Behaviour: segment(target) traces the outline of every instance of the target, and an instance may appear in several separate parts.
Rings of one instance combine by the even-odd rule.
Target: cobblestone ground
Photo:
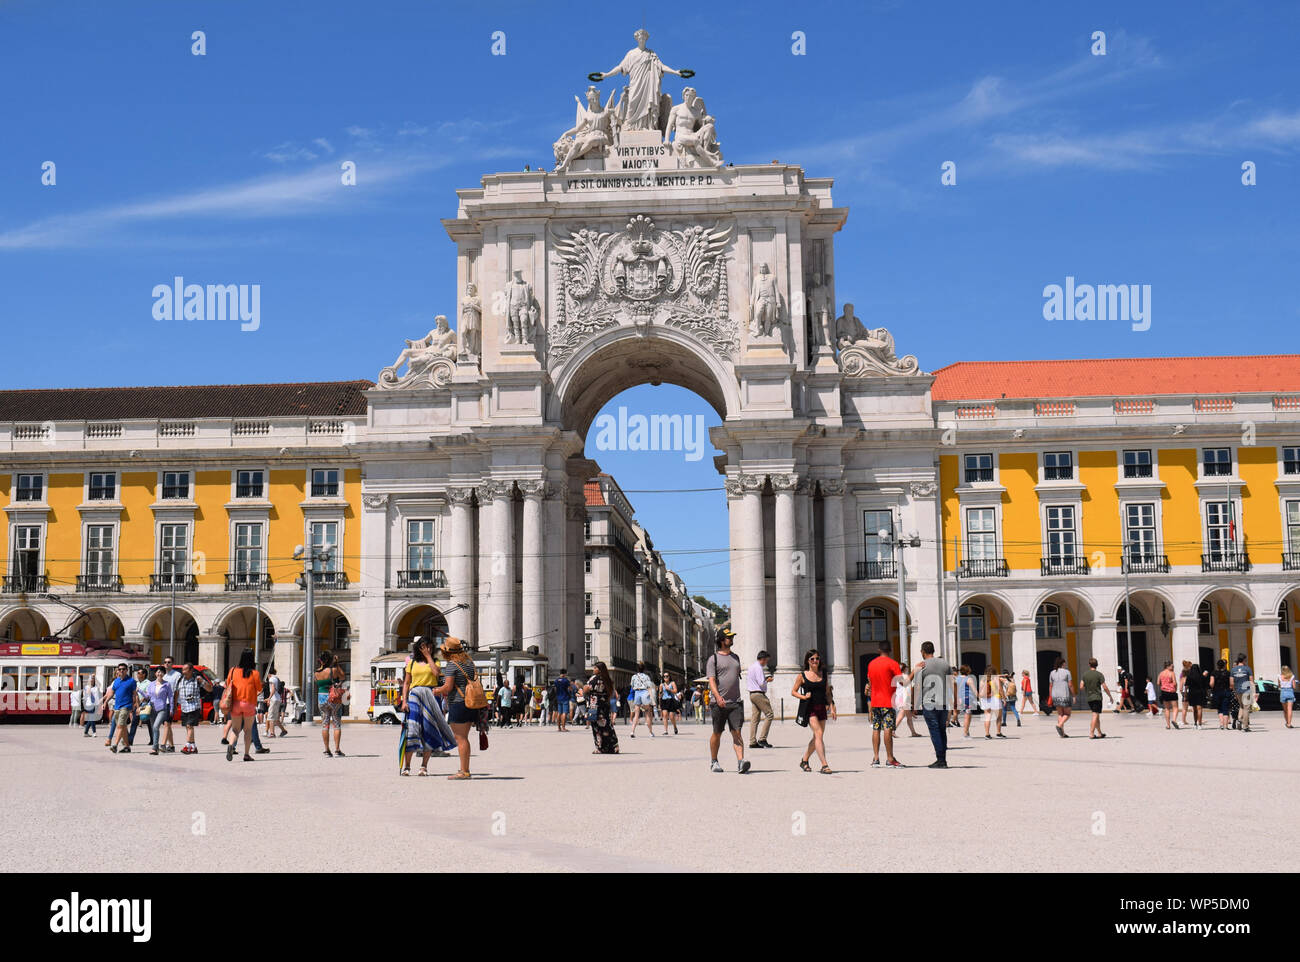
[[[871,770],[871,730],[864,718],[844,718],[827,731],[832,777],[796,768],[807,733],[790,723],[773,726],[773,750],[748,752],[754,771],[738,777],[730,747],[724,743],[722,776],[708,771],[707,728],[691,722],[676,736],[631,739],[620,725],[622,755],[593,757],[590,735],[581,727],[563,735],[552,728],[492,729],[490,751],[473,759],[473,781],[396,776],[397,728],[357,724],[343,731],[345,759],[324,757],[318,731],[295,727],[252,764],[226,762],[216,729],[200,730],[201,754],[149,756],[146,749],[115,757],[97,739],[65,726],[0,725],[0,863],[8,870],[393,870],[662,871],[706,863],[713,868],[846,871],[1129,870],[1205,871],[1222,866],[1224,849],[1204,843],[1217,827],[1250,841],[1251,867],[1271,872],[1293,869],[1292,840],[1300,809],[1300,732],[1284,729],[1280,713],[1260,712],[1253,732],[1166,731],[1161,720],[1105,715],[1106,740],[1088,741],[1086,714],[1074,716],[1071,739],[1059,739],[1047,717],[1030,718],[993,742],[954,731],[947,772],[925,768],[934,759],[928,738],[900,738],[897,753],[907,770]],[[455,771],[454,759],[432,759],[429,770],[440,776]]]

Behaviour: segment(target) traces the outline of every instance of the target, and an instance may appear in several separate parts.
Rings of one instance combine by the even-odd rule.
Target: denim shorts
[[[1280,702],[1295,702],[1296,698],[1294,689],[1281,689],[1279,693]]]
[[[449,706],[448,721],[452,724],[476,724],[479,720],[479,710],[475,709],[474,710],[468,709],[463,701],[455,701]]]

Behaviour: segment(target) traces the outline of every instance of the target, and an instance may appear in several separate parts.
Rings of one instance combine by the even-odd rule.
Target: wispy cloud
[[[100,246],[133,226],[184,219],[250,219],[301,216],[355,203],[358,189],[342,187],[338,166],[328,163],[295,173],[260,177],[166,196],[151,200],[125,203],[41,219],[29,224],[0,232],[0,250],[8,250]],[[366,163],[358,181],[367,188],[394,184],[438,165],[430,156],[416,155]]]

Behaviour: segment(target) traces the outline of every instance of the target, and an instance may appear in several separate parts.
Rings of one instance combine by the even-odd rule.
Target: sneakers
[[[880,763],[879,759],[874,759],[869,766],[872,768],[877,768],[881,767],[881,763]]]
[[[768,749],[775,748],[765,739],[761,739],[757,744],[759,748]]]
[[[948,767],[945,761],[937,760],[926,767],[933,769],[947,769]]]
[[[264,747],[262,748],[255,749],[255,754],[265,754],[270,752],[269,748]]]
[[[900,769],[906,767],[899,762],[895,759],[887,762],[885,767],[892,769]]]
[[[758,742],[752,742],[748,744],[748,748],[753,749],[758,749],[762,747]]]
[[[711,760],[710,771],[713,773],[722,773],[725,771],[717,759]]]
[[[996,737],[999,738],[1006,738],[1009,737],[1002,733],[997,733]]]
[[[229,742],[227,738],[222,738],[220,744],[224,746],[229,745]]]
[[[751,764],[749,760],[740,760],[738,763],[738,773],[742,775],[747,774],[750,770]]]
[[[227,743],[226,754],[226,759],[228,762],[232,760],[236,750],[234,743]]]

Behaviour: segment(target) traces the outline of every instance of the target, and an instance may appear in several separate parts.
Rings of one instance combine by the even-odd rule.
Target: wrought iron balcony
[[[165,593],[174,590],[178,592],[193,592],[197,590],[196,575],[183,573],[166,573],[162,574],[150,574],[150,593]]]
[[[1056,556],[1042,557],[1040,561],[1040,575],[1045,576],[1072,575],[1088,575],[1091,569],[1087,561],[1076,555],[1057,555]]]
[[[410,569],[398,571],[398,588],[436,588],[440,589],[448,587],[444,571],[439,569]]]
[[[1283,570],[1300,570],[1300,550],[1282,553],[1282,566]]]
[[[346,590],[348,586],[348,579],[345,572],[328,572],[322,571],[313,573],[313,588],[317,591]],[[299,578],[299,588],[305,590],[305,583]]]
[[[998,558],[996,559],[969,559],[961,561],[957,573],[957,577],[1009,577],[1009,566],[1005,559]]]
[[[113,574],[88,574],[76,576],[76,592],[121,592],[123,583],[120,576]]]
[[[1139,555],[1127,554],[1122,555],[1122,573],[1145,574],[1159,573],[1164,574],[1170,573],[1170,562],[1165,554],[1144,553]]]
[[[23,574],[21,575],[4,575],[2,591],[9,594],[18,593],[42,593],[48,591],[48,577],[44,574]]]
[[[1230,551],[1217,551],[1201,555],[1202,572],[1225,571],[1245,572],[1250,570],[1251,564],[1247,553],[1243,551],[1228,550]]]
[[[272,587],[271,577],[267,574],[252,572],[239,572],[225,574],[225,591],[270,591]]]
[[[874,561],[860,561],[856,563],[856,580],[867,580],[890,579],[897,577],[895,562],[891,560],[876,560]]]
[[[257,483],[253,484],[236,484],[236,499],[258,499],[263,497],[264,487],[262,483]]]

